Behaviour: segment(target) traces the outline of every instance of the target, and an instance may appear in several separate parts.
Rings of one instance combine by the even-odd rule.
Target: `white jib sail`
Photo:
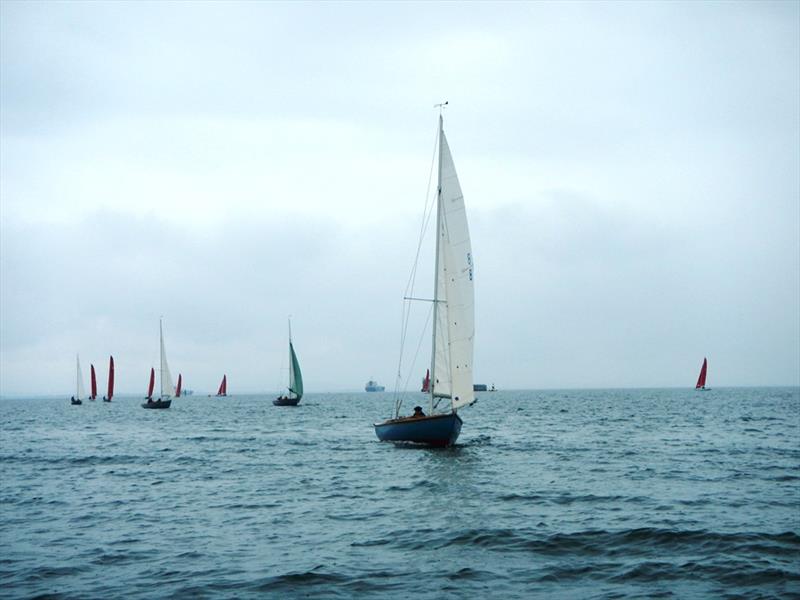
[[[437,308],[434,367],[435,379],[432,383],[432,393],[437,397],[450,397],[453,410],[474,402],[473,381],[474,311],[474,267],[467,219],[463,197],[450,151],[443,131],[441,131],[440,146],[441,157],[439,210],[440,224],[438,233]]]
[[[162,399],[170,398],[174,393],[174,384],[168,366],[164,342],[163,330],[160,322],[160,345],[161,367],[161,395]]]
[[[85,396],[85,390],[83,381],[82,376],[82,372],[80,364],[79,356],[76,355],[77,365],[77,374],[76,399],[80,399]]]

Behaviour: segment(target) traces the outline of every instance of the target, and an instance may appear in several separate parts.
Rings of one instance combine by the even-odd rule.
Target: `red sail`
[[[154,368],[151,368],[151,370],[149,382],[147,395],[147,399],[148,399],[152,398],[153,392],[154,391],[155,379]]]
[[[430,369],[426,370],[426,375],[423,381],[421,392],[429,392],[430,390]]]
[[[95,370],[94,366],[90,364],[91,376],[91,395],[90,397],[93,401],[97,395],[97,386]]]
[[[180,397],[182,384],[182,376],[183,375],[179,374],[176,388],[175,397]]]
[[[705,357],[703,363],[700,373],[696,386],[696,390],[697,389],[705,388],[706,383],[707,369],[707,360]]]
[[[226,375],[224,375],[218,390],[217,395],[218,396],[225,396],[227,393],[227,384]]]
[[[111,401],[114,391],[114,364],[113,355],[110,358],[109,372],[108,383],[107,397],[108,401]]]

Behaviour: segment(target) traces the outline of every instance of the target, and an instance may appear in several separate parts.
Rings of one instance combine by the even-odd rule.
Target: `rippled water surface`
[[[795,388],[676,390],[526,391],[484,393],[476,405],[462,411],[464,426],[457,447],[445,451],[402,447],[378,442],[370,424],[387,416],[393,403],[390,394],[309,394],[297,408],[274,408],[266,396],[176,399],[169,411],[142,410],[134,398],[72,406],[64,399],[2,399],[0,450],[0,587],[3,597],[126,598],[178,597],[439,598],[800,597],[800,391]],[[423,398],[420,393],[405,403],[409,407]]]

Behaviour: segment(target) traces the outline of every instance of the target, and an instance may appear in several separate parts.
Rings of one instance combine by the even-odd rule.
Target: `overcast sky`
[[[800,384],[800,3],[323,3],[1,2],[0,12],[0,395],[72,393],[76,351],[85,367],[94,362],[104,386],[109,353],[116,358],[118,392],[144,392],[150,367],[158,362],[158,318],[163,315],[170,369],[198,393],[213,391],[227,372],[230,392],[274,392],[287,376],[287,314],[309,392],[361,389],[368,377],[392,387],[397,369],[403,292],[414,258],[433,154],[437,116],[432,104],[448,99],[445,127],[467,205],[476,271],[475,380],[504,388],[693,386],[704,355],[709,358],[709,386]],[[429,361],[430,341],[415,330],[404,362],[416,387]],[[432,294],[432,248],[425,242],[416,294]],[[426,307],[414,322],[421,329]]]

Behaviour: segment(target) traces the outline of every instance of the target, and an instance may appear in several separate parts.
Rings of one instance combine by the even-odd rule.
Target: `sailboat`
[[[303,393],[303,381],[299,363],[293,346],[291,334],[291,322],[289,322],[289,351],[290,357],[288,394],[279,397],[272,401],[275,406],[296,406],[301,400]]]
[[[407,442],[443,447],[455,444],[462,426],[462,420],[457,412],[459,408],[470,405],[475,401],[473,389],[474,308],[474,269],[468,225],[463,197],[453,161],[444,132],[441,111],[445,104],[440,105],[438,143],[439,152],[436,209],[436,239],[432,337],[430,376],[430,413],[426,416],[421,407],[415,407],[413,416],[401,417],[399,413],[401,400],[396,400],[394,418],[373,425],[380,441]],[[436,412],[443,400],[447,406],[444,412]]]
[[[82,401],[81,399],[85,394],[85,390],[82,378],[82,374],[79,357],[80,356],[76,355],[76,366],[77,370],[76,385],[76,395],[71,398],[71,405],[81,405]]]
[[[427,368],[425,377],[423,378],[421,392],[426,393],[430,392],[430,369],[428,369]]]
[[[707,359],[704,357],[703,363],[701,369],[696,385],[695,389],[699,391],[706,391],[711,389],[706,387],[707,367]]]
[[[226,374],[224,374],[217,393],[216,392],[216,396],[221,397],[226,397],[227,395],[227,381]]]
[[[175,397],[177,398],[181,396],[182,384],[182,375],[179,373],[178,381],[176,386],[175,393]]]
[[[95,369],[93,365],[94,364],[90,364],[91,393],[89,399],[93,401],[97,398],[97,386]]]
[[[171,405],[171,399],[174,389],[171,376],[168,365],[165,349],[162,323],[160,319],[159,323],[160,339],[160,385],[161,397],[157,400],[153,400],[152,397],[145,403],[141,405],[144,409],[168,409]]]
[[[115,378],[114,361],[113,356],[110,356],[109,371],[108,379],[107,396],[103,397],[103,402],[111,402],[114,392],[114,376]]]
[[[155,384],[155,373],[154,368],[151,367],[150,378],[149,377],[148,389],[147,394],[145,398],[147,400],[152,400],[153,393]]]

